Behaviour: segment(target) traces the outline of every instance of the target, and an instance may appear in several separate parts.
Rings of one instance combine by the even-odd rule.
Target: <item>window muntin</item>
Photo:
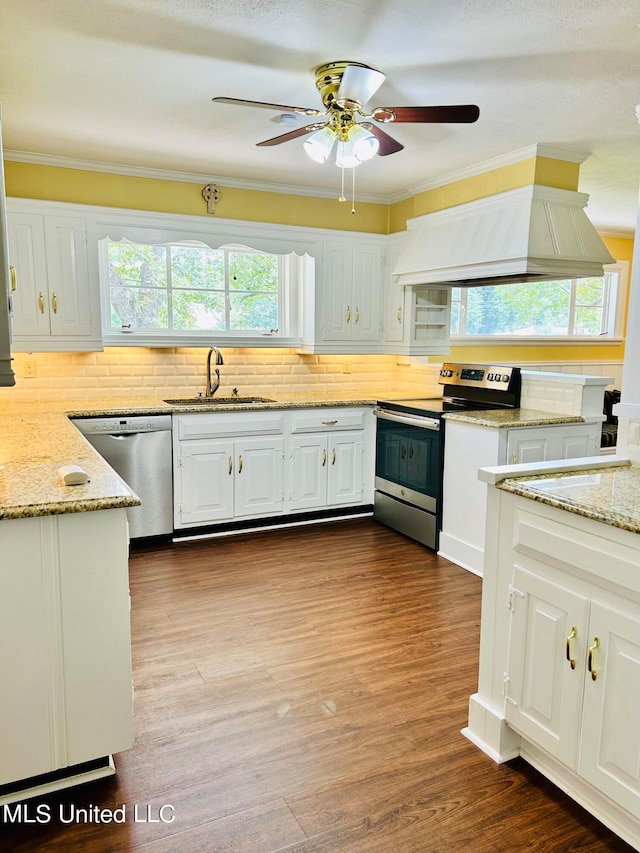
[[[227,246],[215,249],[200,243],[188,242],[147,245],[125,240],[118,242],[106,239],[105,251],[108,276],[110,331],[138,331],[158,333],[213,332],[224,334],[273,334],[282,327],[283,293],[286,263],[284,257],[238,246]]]
[[[611,268],[601,277],[597,277],[462,288],[452,287],[451,324],[450,329],[452,337],[469,338],[517,338],[561,339],[607,338],[621,333],[615,320],[622,313],[616,310],[617,301],[623,297],[623,290],[620,286],[621,270]]]

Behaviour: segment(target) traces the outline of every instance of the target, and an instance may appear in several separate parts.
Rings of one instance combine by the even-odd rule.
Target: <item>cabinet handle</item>
[[[12,292],[16,290],[17,286],[16,272],[15,267],[11,266],[9,267],[10,273],[10,288]]]
[[[325,447],[323,450],[322,464],[322,468],[326,466],[327,456],[327,452]]]
[[[52,296],[52,305],[53,313],[57,315],[58,305],[57,296],[55,292],[54,292]]]
[[[348,324],[351,320],[351,310],[349,305],[348,304],[347,309],[346,321]]]
[[[402,321],[402,306],[399,306],[397,312],[397,320],[400,324]]]
[[[590,646],[588,654],[588,669],[591,674],[592,679],[594,682],[597,678],[597,671],[593,664],[593,657],[595,650],[599,648],[600,644],[599,636],[595,636],[593,644]]]
[[[42,292],[39,292],[38,299],[38,306],[41,314],[44,314],[44,297]]]
[[[359,309],[356,305],[355,314],[355,323],[357,324],[359,321]]]
[[[401,451],[401,457],[403,460],[406,456],[406,446],[402,446]]]
[[[233,470],[233,461],[232,456],[229,456],[228,461],[228,474],[231,475]]]
[[[335,446],[332,450],[332,465],[335,465],[336,463],[336,451]]]
[[[326,420],[322,421],[323,426],[324,425],[334,425],[338,423],[338,421],[336,420]]]
[[[515,452],[512,452],[511,457],[512,464],[518,464],[518,460],[517,456]]]
[[[241,473],[243,469],[243,462],[242,457],[243,456],[239,455],[239,462],[238,469],[238,473]]]
[[[575,625],[572,627],[570,635],[566,638],[566,659],[570,664],[572,671],[576,666],[576,660],[572,657],[571,648],[571,640],[577,637],[577,629]]]
[[[412,459],[414,454],[414,449],[412,443],[409,448],[409,458]]]

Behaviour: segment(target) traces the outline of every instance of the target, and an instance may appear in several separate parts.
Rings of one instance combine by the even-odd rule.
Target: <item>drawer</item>
[[[322,432],[342,430],[364,430],[366,410],[359,408],[318,408],[314,409],[296,411],[292,413],[291,429],[292,433]]]
[[[254,412],[216,413],[177,415],[173,415],[173,430],[179,441],[192,440],[213,437],[220,437],[240,435],[276,435],[284,433],[285,419],[285,413],[281,411],[263,411]]]

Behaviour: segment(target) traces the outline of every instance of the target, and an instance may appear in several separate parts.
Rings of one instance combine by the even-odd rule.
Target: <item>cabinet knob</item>
[[[44,314],[44,296],[42,291],[40,291],[38,297],[38,307],[40,311],[41,314]]]

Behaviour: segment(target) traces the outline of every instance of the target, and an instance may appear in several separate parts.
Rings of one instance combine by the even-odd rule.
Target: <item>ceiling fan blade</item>
[[[398,152],[405,147],[390,136],[380,128],[369,122],[362,122],[361,126],[372,133],[378,139],[379,143],[378,156],[384,156]]]
[[[386,78],[384,73],[363,65],[349,64],[344,71],[336,97],[336,101],[351,101],[362,105],[368,102],[372,96],[376,93]]]
[[[385,122],[410,122],[423,123],[427,122],[436,123],[473,123],[479,118],[479,108],[475,105],[451,105],[449,106],[425,106],[385,107],[373,109],[372,116],[376,121]]]
[[[326,123],[315,123],[294,130],[284,134],[257,143],[258,147],[277,145],[300,137],[326,126]]]
[[[250,100],[239,99],[224,97],[215,97],[211,99],[214,102],[234,105],[256,107],[270,109],[287,112],[297,113],[310,116],[323,114],[324,111],[315,109],[290,106]]]

